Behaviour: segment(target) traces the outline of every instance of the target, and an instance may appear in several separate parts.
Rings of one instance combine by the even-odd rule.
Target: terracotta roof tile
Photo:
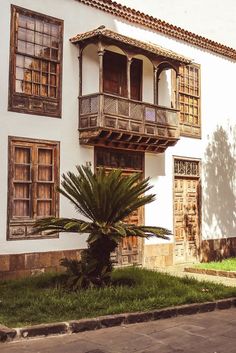
[[[112,39],[122,43],[124,43],[143,50],[144,51],[157,55],[170,58],[170,59],[177,60],[183,63],[188,64],[192,62],[192,60],[180,54],[178,54],[170,50],[168,50],[149,42],[144,42],[118,33],[108,29],[99,27],[99,28],[86,32],[79,34],[69,39],[73,43],[78,43],[91,38],[100,36]]]
[[[111,14],[122,18],[130,22],[138,24],[152,29],[156,31],[191,44],[208,50],[223,56],[236,60],[236,50],[232,48],[191,32],[183,29],[177,26],[173,25],[149,15],[144,13],[120,4],[114,1],[110,0],[77,0],[77,1],[90,6]]]

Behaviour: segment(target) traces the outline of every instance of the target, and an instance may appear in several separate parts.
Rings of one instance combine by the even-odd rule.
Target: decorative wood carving
[[[178,111],[174,109],[160,107],[147,103],[134,101],[107,94],[94,94],[80,97],[80,117],[79,121],[80,141],[82,144],[110,146],[116,148],[123,148],[142,151],[148,150],[155,152],[163,152],[168,146],[172,146],[179,140]],[[119,146],[116,145],[119,140]]]
[[[174,161],[174,217],[175,239],[175,263],[193,262],[197,260],[199,255],[200,237],[201,210],[200,207],[200,163],[198,160],[182,159],[176,158]]]

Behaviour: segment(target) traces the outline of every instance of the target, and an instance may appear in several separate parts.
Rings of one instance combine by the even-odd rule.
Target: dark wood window
[[[116,95],[123,97],[127,97],[128,92],[127,87],[127,57],[123,55],[108,51],[106,51],[104,55],[103,77],[104,81],[104,92]],[[141,100],[142,71],[142,61],[137,59],[133,59],[131,64],[130,73],[130,85],[131,99],[137,100]]]
[[[130,79],[131,83],[130,92],[131,90],[131,99],[141,101],[142,99],[142,61],[138,59],[133,59],[131,65]]]
[[[121,96],[126,98],[127,94],[127,69],[126,71],[127,63],[127,58],[123,55],[122,55],[108,51],[106,51],[104,55],[104,65],[103,69],[104,75],[104,92]]]
[[[133,152],[131,151],[117,150],[102,148],[96,148],[95,151],[95,166],[98,167],[105,167],[107,170],[116,168],[128,171],[135,172],[143,172],[144,154],[142,153]]]
[[[59,117],[61,112],[61,76],[62,54],[62,43],[63,21],[56,19],[24,9],[12,5],[11,40],[10,77],[9,110],[35,114]]]
[[[37,219],[41,217],[58,216],[58,196],[55,189],[59,181],[59,143],[35,141],[34,140],[10,138],[9,147],[9,197],[8,201],[9,223],[8,239],[14,239],[32,237],[30,234],[32,223]]]
[[[200,67],[197,65],[190,65],[188,66],[184,66],[180,68],[179,93],[180,115],[180,121],[181,133],[183,136],[200,137],[201,135],[200,107]]]

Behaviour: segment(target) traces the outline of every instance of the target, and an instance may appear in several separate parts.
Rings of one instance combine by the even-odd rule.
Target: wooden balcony
[[[81,144],[101,146],[107,147],[140,151],[147,151],[161,153],[165,151],[167,147],[175,145],[179,138],[180,133],[179,128],[179,123],[178,110],[120,97],[108,94],[100,93],[86,95],[79,97],[79,136]]]

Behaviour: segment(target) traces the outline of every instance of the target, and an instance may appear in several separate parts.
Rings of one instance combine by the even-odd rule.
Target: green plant
[[[57,190],[68,199],[75,207],[78,212],[88,220],[50,217],[38,220],[34,226],[34,232],[48,231],[51,234],[60,232],[88,233],[88,240],[87,238],[88,248],[82,252],[82,258],[77,264],[76,274],[78,286],[88,286],[90,281],[93,284],[100,285],[109,282],[111,270],[113,266],[110,257],[111,252],[113,252],[123,237],[136,236],[146,238],[154,236],[165,238],[171,233],[167,229],[156,227],[151,227],[125,223],[123,220],[140,207],[153,201],[155,198],[155,194],[145,194],[152,188],[149,184],[149,178],[140,181],[140,174],[135,174],[128,176],[123,176],[121,170],[113,170],[107,174],[104,168],[100,168],[97,173],[93,173],[89,168],[77,166],[77,174],[70,172],[62,175],[62,187]],[[75,266],[74,262],[64,262],[68,270],[71,266],[70,273]]]

